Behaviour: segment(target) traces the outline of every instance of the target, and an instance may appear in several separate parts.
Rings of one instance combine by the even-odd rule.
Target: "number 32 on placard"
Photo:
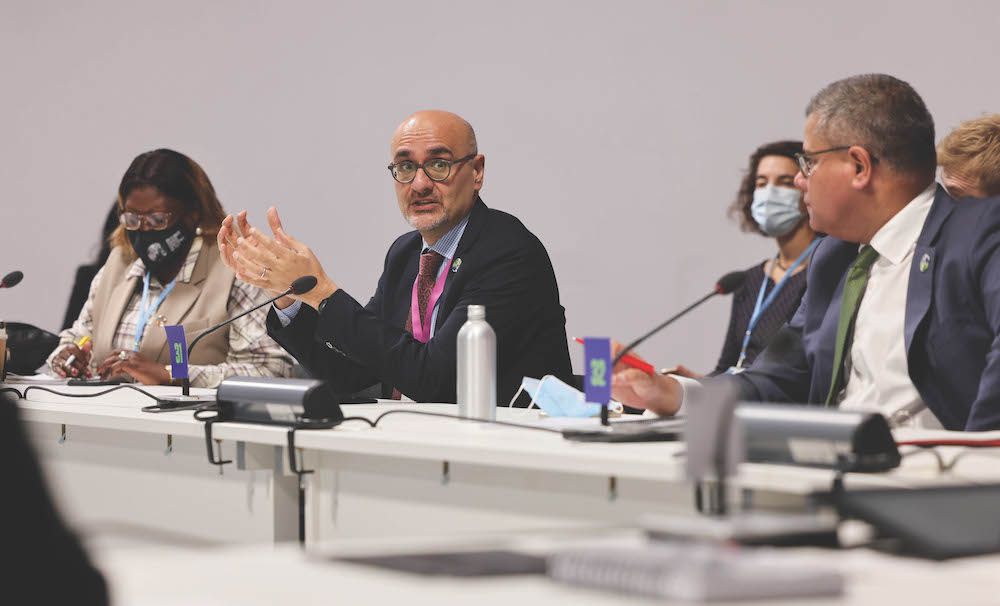
[[[591,373],[590,380],[590,384],[597,387],[606,387],[607,362],[602,359],[592,359],[590,362],[590,369]]]

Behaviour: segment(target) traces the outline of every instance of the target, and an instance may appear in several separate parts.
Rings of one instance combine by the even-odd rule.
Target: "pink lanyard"
[[[419,279],[419,273],[413,284],[411,299],[411,319],[413,332],[413,336],[419,341],[425,343],[429,341],[430,335],[430,327],[434,308],[443,291],[451,263],[450,257],[446,262],[444,269],[436,280],[427,305],[424,321],[422,323],[419,314],[418,289]]]

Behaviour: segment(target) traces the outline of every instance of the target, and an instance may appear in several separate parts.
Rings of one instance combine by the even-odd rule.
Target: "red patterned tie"
[[[435,284],[438,272],[443,261],[444,257],[435,251],[429,250],[421,254],[419,270],[417,281],[417,291],[418,311],[422,323],[425,319],[429,300]],[[406,317],[405,329],[408,333],[413,334],[412,315],[412,306]],[[401,397],[401,393],[394,388],[392,398],[398,401]]]

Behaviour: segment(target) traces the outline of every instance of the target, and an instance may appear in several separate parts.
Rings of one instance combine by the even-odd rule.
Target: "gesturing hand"
[[[283,228],[275,208],[271,206],[266,213],[273,238],[250,225],[246,218],[246,210],[237,214],[235,220],[243,237],[237,236],[233,226],[234,219],[230,214],[224,221],[218,237],[218,243],[223,262],[235,272],[240,279],[247,283],[277,294],[283,293],[296,278],[311,275],[317,278],[317,286],[307,293],[279,299],[277,303],[280,308],[290,305],[293,299],[298,299],[315,308],[324,299],[340,288],[326,274],[317,258],[307,246],[287,235]]]

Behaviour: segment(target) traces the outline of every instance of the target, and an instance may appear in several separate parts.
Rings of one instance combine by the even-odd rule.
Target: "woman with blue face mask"
[[[748,268],[743,286],[734,293],[729,326],[720,357],[712,374],[739,372],[748,367],[777,331],[792,317],[798,306],[805,288],[806,267],[809,255],[818,241],[817,235],[810,227],[800,191],[792,184],[799,169],[793,154],[802,152],[802,143],[798,141],[779,141],[761,146],[750,157],[748,170],[743,180],[735,202],[730,206],[729,215],[737,218],[743,231],[754,232],[773,239],[777,246],[777,254]],[[700,377],[681,365],[679,375]]]

